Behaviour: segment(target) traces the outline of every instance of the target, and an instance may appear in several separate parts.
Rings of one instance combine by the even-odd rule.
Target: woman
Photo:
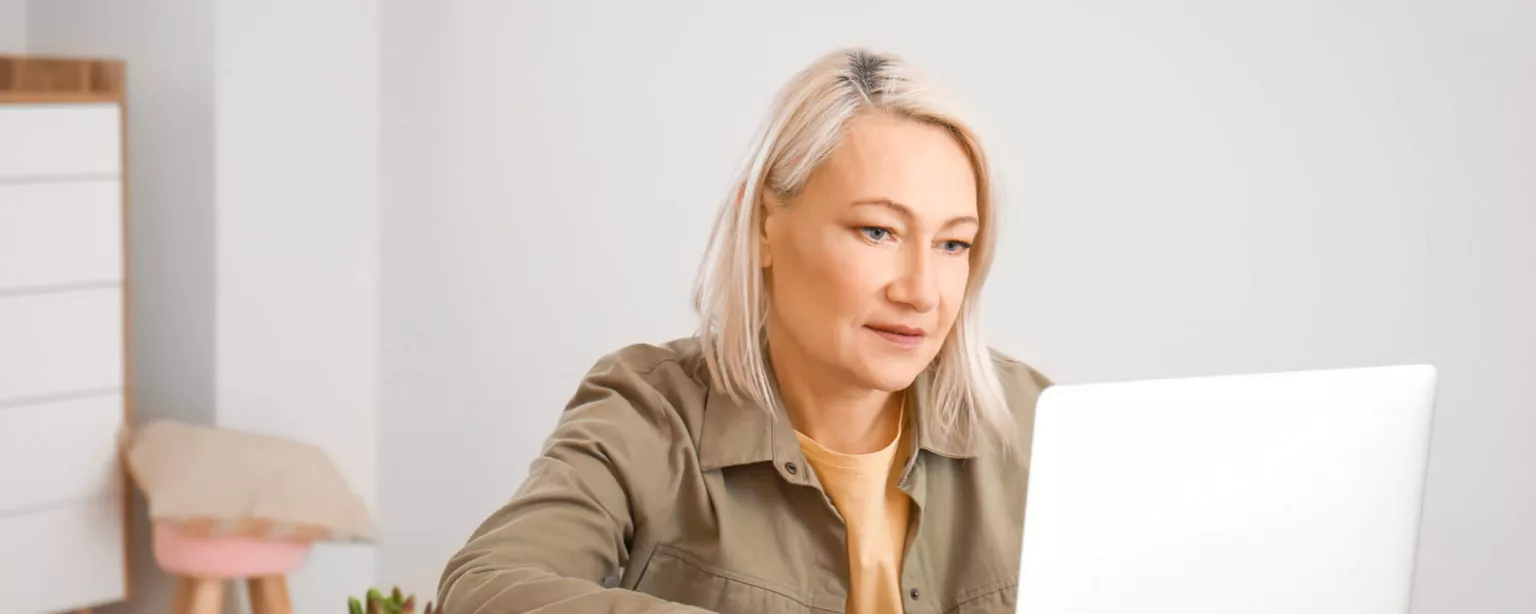
[[[1049,382],[1027,365],[988,350],[979,331],[977,301],[995,248],[995,212],[986,160],[974,134],[939,101],[911,68],[896,56],[855,49],[833,52],[804,69],[782,90],[740,182],[720,211],[695,298],[702,322],[697,335],[666,344],[629,346],[601,359],[582,382],[517,495],[479,528],[446,567],[438,597],[445,614],[536,612],[1012,612],[1035,400]]]

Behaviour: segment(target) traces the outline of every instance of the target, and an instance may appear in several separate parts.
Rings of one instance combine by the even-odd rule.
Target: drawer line
[[[122,496],[122,490],[114,489],[109,493],[69,499],[51,501],[44,503],[34,504],[8,509],[0,509],[0,521],[12,518],[37,514],[88,504],[99,503],[106,501],[115,501]]]
[[[117,289],[122,287],[122,282],[115,280],[99,280],[101,281],[80,282],[65,284],[22,286],[7,288],[0,288],[0,299],[16,297],[21,297],[74,292],[93,291],[107,289]]]
[[[77,174],[20,175],[6,176],[0,174],[0,185],[15,185],[38,184],[66,183],[105,182],[115,182],[121,180],[121,175],[117,173],[79,173]]]
[[[117,395],[123,392],[124,386],[109,386],[59,393],[10,398],[0,398],[0,410],[13,407],[27,406],[60,402]]]

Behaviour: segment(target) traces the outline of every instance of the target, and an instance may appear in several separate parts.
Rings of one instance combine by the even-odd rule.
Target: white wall
[[[1536,9],[1515,1],[1432,6],[1313,0],[1239,7],[1216,0],[1157,7],[1139,1],[991,3],[938,10],[926,1],[836,8],[814,3],[546,4],[457,1],[383,4],[384,204],[382,223],[382,400],[379,504],[386,527],[377,578],[429,593],[446,556],[515,488],[580,376],[599,355],[631,342],[662,340],[689,333],[688,290],[712,212],[770,95],[793,70],[834,45],[866,43],[901,52],[948,80],[971,105],[994,152],[1009,208],[1004,249],[987,297],[994,342],[1063,382],[1427,361],[1442,367],[1443,385],[1416,597],[1418,614],[1536,611],[1536,420],[1525,383],[1536,364],[1536,244],[1522,238],[1536,227],[1536,114],[1536,41],[1524,32]]]
[[[378,11],[372,0],[336,0],[278,3],[231,0],[219,3],[216,13],[216,173],[217,421],[220,426],[269,433],[316,444],[327,450],[353,486],[372,507],[376,492],[377,348],[379,153]],[[373,583],[374,549],[366,546],[318,544],[302,572],[289,577],[295,612],[323,612],[344,610],[348,595],[361,595]]]
[[[0,0],[0,53],[20,53],[25,51],[27,46],[27,0]]]
[[[991,313],[1000,339],[1025,346],[1047,369],[1070,381],[1427,361],[1441,366],[1441,390],[1415,599],[1418,614],[1536,611],[1536,417],[1526,383],[1536,366],[1536,244],[1528,239],[1536,224],[1536,113],[1536,44],[1523,24],[1536,23],[1536,4],[1476,1],[1455,6],[1307,1],[1242,12],[1214,2],[1165,11],[1126,1],[1111,10],[1050,3],[1024,19],[1010,50],[1018,93],[988,113],[1009,153],[1004,174],[1013,178],[1014,202],[1029,208],[1013,225],[1015,242],[1002,265],[1015,271],[1011,287],[994,292]]]

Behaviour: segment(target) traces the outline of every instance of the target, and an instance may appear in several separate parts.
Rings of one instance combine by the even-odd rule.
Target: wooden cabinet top
[[[121,60],[109,59],[58,57],[30,55],[0,55],[0,102],[122,102],[125,91],[125,64]]]

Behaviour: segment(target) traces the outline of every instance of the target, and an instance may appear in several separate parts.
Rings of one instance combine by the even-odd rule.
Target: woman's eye
[[[885,228],[867,226],[859,228],[865,237],[873,241],[879,242],[889,238],[890,231]]]
[[[943,241],[940,244],[941,248],[946,252],[955,254],[967,252],[971,247],[971,244],[963,241],[953,240]]]

